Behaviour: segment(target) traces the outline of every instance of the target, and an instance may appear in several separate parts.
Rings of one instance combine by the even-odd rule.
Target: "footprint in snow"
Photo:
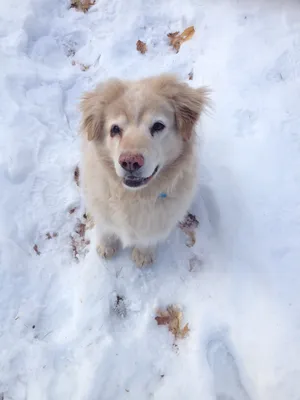
[[[207,346],[207,360],[213,375],[213,377],[216,400],[251,400],[243,385],[241,380],[239,371],[234,357],[225,343],[222,339],[217,338],[210,341]]]
[[[6,178],[13,184],[20,184],[25,181],[30,173],[34,170],[35,164],[35,158],[33,153],[29,148],[23,147],[25,148],[17,148],[12,151],[8,159],[7,164],[7,168],[5,172]]]

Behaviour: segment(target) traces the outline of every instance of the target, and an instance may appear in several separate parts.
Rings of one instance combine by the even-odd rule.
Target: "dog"
[[[161,75],[136,81],[125,81],[113,79],[99,85],[95,90],[85,93],[81,101],[82,123],[82,151],[81,182],[88,211],[95,221],[97,236],[97,250],[100,256],[108,259],[112,257],[120,247],[133,247],[131,259],[140,267],[154,262],[156,245],[166,239],[179,221],[183,219],[194,198],[197,185],[197,154],[195,125],[208,102],[208,89],[204,87],[195,89],[180,81],[174,75]]]

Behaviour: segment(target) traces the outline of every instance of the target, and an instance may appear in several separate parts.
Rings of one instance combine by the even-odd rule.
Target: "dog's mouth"
[[[153,172],[149,177],[145,178],[141,177],[137,177],[133,175],[130,175],[123,178],[123,181],[124,185],[133,188],[135,188],[146,185],[154,176],[157,172],[159,168],[157,165]]]

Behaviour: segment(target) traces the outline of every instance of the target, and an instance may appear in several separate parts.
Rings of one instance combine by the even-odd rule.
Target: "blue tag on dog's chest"
[[[164,192],[163,192],[159,194],[159,198],[166,198],[167,196],[168,195]]]

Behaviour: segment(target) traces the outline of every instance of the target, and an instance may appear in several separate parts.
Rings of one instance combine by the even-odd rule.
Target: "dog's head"
[[[207,103],[207,92],[205,88],[194,89],[184,83],[179,82],[174,76],[164,75],[133,82],[112,80],[100,85],[93,91],[85,94],[81,104],[83,115],[82,129],[88,140],[93,141],[96,146],[112,160],[116,174],[127,188],[139,188],[145,186],[167,166],[173,162],[180,156],[187,141],[191,140],[194,133],[194,127],[203,109]]]

